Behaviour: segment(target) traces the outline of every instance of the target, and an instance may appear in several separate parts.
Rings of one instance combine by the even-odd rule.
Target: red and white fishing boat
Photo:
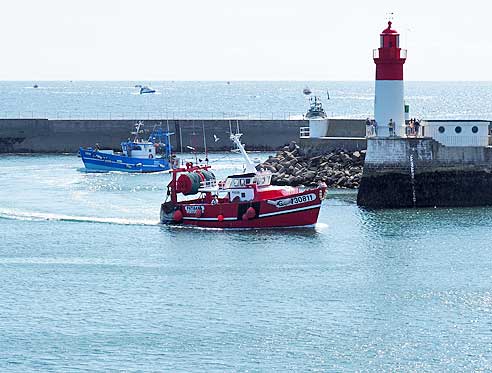
[[[245,172],[241,174],[228,176],[224,182],[217,182],[215,176],[210,170],[211,166],[207,165],[194,165],[188,162],[185,168],[172,169],[172,179],[168,186],[167,199],[161,206],[160,219],[162,224],[174,224],[210,228],[260,228],[313,227],[317,221],[321,204],[326,192],[326,185],[322,184],[317,187],[309,189],[302,189],[295,187],[270,185],[271,173],[263,171],[257,171],[240,141],[241,134],[231,134],[231,140],[235,143],[245,159],[246,165]],[[183,194],[182,200],[178,201],[178,194]]]

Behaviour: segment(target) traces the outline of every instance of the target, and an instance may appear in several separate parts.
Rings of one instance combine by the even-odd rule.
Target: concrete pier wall
[[[324,137],[326,138],[309,139],[301,138],[299,141],[299,145],[309,154],[314,155],[312,156],[327,154],[331,152],[339,149],[343,149],[349,152],[360,150],[365,150],[367,146],[367,142],[366,138],[342,137]]]
[[[328,129],[325,137],[335,137],[358,138],[365,138],[366,135],[365,120],[359,119],[328,119]]]
[[[322,137],[313,138],[303,137],[299,139],[299,144],[308,154],[312,154],[313,156],[327,154],[336,150],[343,149],[352,152],[358,150],[363,150],[367,148],[365,121],[358,119],[334,119],[332,118],[327,120],[327,128]]]
[[[368,145],[362,179],[358,193],[357,202],[360,206],[375,208],[454,206],[469,206],[492,205],[492,147],[447,147],[430,138],[413,139],[397,138],[376,139],[368,139]]]
[[[58,120],[36,119],[0,119],[0,153],[12,152],[27,153],[50,153],[77,152],[80,146],[93,146],[97,143],[104,148],[120,149],[120,142],[127,139],[135,124],[135,120]],[[176,133],[172,138],[172,143],[176,151],[187,150],[185,146],[192,146],[202,151],[204,147],[203,136],[203,127],[205,130],[207,147],[209,151],[222,151],[231,149],[231,143],[229,139],[229,122],[234,132],[236,128],[236,120],[178,120],[168,120],[170,130]],[[293,140],[298,141],[300,128],[308,125],[308,121],[300,120],[238,120],[239,128],[244,135],[243,140],[249,150],[276,150]],[[364,121],[357,121],[338,119],[331,121],[329,132],[331,136],[358,136],[364,129]],[[161,122],[164,129],[167,124],[166,120],[144,120],[145,127],[148,131]]]

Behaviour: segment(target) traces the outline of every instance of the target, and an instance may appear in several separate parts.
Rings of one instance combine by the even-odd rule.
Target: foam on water
[[[146,219],[133,219],[125,218],[107,217],[85,216],[78,216],[61,214],[42,212],[20,211],[13,209],[0,208],[0,219],[20,220],[29,221],[57,221],[74,222],[97,223],[127,225],[157,225],[159,222]]]
[[[317,223],[316,223],[315,227],[316,231],[321,232],[329,228],[329,225],[325,223],[319,222]]]

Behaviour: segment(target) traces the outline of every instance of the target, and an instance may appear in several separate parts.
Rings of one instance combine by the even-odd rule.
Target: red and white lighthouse
[[[404,134],[405,119],[404,118],[404,98],[403,67],[407,54],[407,50],[399,48],[399,33],[391,28],[393,22],[389,21],[388,26],[380,35],[380,48],[373,50],[373,58],[376,65],[375,104],[375,109],[374,116],[378,127],[377,136],[388,136],[393,135],[400,136]],[[393,131],[389,128],[393,126]],[[390,121],[393,123],[391,126]]]

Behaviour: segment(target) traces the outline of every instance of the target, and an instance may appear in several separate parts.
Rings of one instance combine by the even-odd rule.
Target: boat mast
[[[167,124],[166,143],[166,155],[168,160],[171,161],[172,149],[170,137],[169,123],[167,119],[166,124]]]
[[[139,137],[140,127],[144,124],[141,121],[137,122],[137,123],[135,127],[136,127],[135,133],[134,142],[138,142]]]
[[[245,160],[246,164],[246,172],[249,173],[256,173],[256,169],[254,164],[249,157],[249,156],[245,150],[243,144],[241,144],[240,137],[243,135],[240,133],[235,134],[231,133],[230,135],[230,139],[234,142],[243,156]]]
[[[208,153],[206,140],[205,131],[204,121],[202,120],[203,139],[204,144],[205,158],[205,159],[208,164]]]

